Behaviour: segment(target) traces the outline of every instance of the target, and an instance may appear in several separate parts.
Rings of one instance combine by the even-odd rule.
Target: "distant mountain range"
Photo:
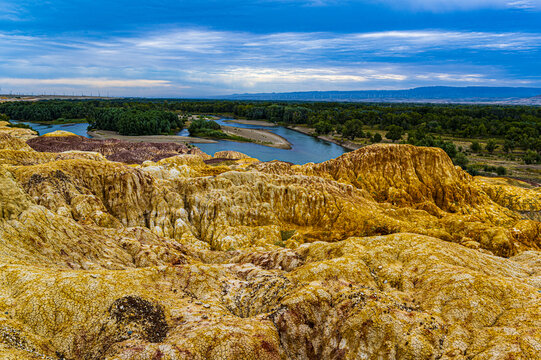
[[[493,103],[535,105],[541,105],[541,88],[509,87],[457,87],[435,86],[433,87],[421,87],[403,90],[373,90],[351,91],[321,91],[273,93],[237,94],[218,97],[222,99],[235,100],[262,100],[285,101],[311,101],[378,102],[419,102],[442,103]]]

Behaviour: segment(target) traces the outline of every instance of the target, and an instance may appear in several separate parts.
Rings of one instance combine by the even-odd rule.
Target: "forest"
[[[86,119],[90,124],[89,129],[95,129],[116,131],[123,135],[143,135],[166,134],[180,131],[185,123],[174,113],[155,106],[145,107],[139,107],[134,104],[102,101],[41,101],[39,102],[9,102],[0,104],[0,112],[15,120],[44,123],[51,122],[61,119]]]
[[[315,129],[317,134],[337,133],[348,139],[367,138],[376,143],[378,135],[362,129],[385,130],[393,140],[402,138],[402,134],[407,134],[407,142],[417,145],[443,147],[451,156],[454,151],[440,137],[448,136],[472,139],[498,139],[504,142],[503,147],[506,152],[517,148],[525,151],[530,162],[541,162],[541,107],[526,106],[402,104],[307,102],[225,101],[215,100],[116,99],[112,100],[14,102],[0,104],[0,111],[17,120],[46,122],[61,118],[72,119],[87,118],[92,128],[116,131],[128,135],[155,134],[167,133],[184,125],[176,114],[210,114],[227,115],[248,119],[262,119],[284,125],[306,125]]]
[[[91,129],[95,129],[115,131],[122,135],[148,135],[167,134],[180,131],[184,127],[184,122],[173,112],[155,109],[153,110],[142,110],[131,108],[108,107],[110,108],[96,108],[89,112],[88,118]]]

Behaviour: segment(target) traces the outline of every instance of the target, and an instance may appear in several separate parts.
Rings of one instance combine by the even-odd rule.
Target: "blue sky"
[[[196,97],[236,93],[326,90],[398,89],[434,85],[471,86],[518,86],[541,87],[541,0],[270,0],[128,1],[0,0],[0,92],[88,94],[132,96]]]

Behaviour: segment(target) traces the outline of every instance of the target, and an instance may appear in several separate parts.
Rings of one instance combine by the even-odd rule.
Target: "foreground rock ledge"
[[[46,141],[20,129],[13,130],[0,126],[0,359],[450,359],[537,359],[541,351],[541,192],[506,179],[473,178],[454,165],[442,150],[401,145],[374,145],[323,163],[298,166],[280,162],[261,163],[240,153],[219,153],[213,158],[195,151],[133,166],[107,160],[100,150],[110,152],[113,145],[92,145],[95,152],[63,151],[61,144],[79,142],[52,139],[56,152],[37,152],[25,140],[47,147]],[[166,152],[150,147],[148,158],[162,158]],[[136,162],[148,155],[139,147]],[[166,151],[189,152],[165,147]]]

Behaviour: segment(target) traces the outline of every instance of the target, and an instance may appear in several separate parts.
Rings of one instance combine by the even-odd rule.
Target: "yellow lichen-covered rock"
[[[479,201],[478,189],[469,185],[471,177],[460,169],[454,166],[451,160],[442,149],[434,148],[417,148],[411,145],[392,145],[376,144],[344,155],[336,159],[319,164],[308,165],[302,168],[302,172],[319,176],[327,176],[338,181],[350,183],[357,187],[363,188],[370,192],[378,202],[385,201],[398,205],[406,205],[410,206],[427,202],[433,203],[441,209],[448,211],[460,211],[460,205],[475,204]]]
[[[536,359],[541,351],[541,226],[536,216],[538,190],[505,181],[473,178],[454,166],[441,150],[398,145],[374,145],[321,164],[294,165],[282,162],[263,163],[250,160],[212,159],[195,154],[184,154],[131,166],[110,160],[95,152],[37,152],[9,134],[0,136],[0,357],[8,359],[470,359]]]
[[[0,132],[0,150],[29,151],[33,150],[24,141],[19,138],[14,137],[11,133],[6,133]],[[0,126],[0,130],[2,129]]]
[[[61,130],[57,130],[53,132],[52,132],[42,135],[42,137],[54,137],[71,136],[79,136],[75,134],[67,131]]]
[[[19,140],[25,141],[37,137],[37,132],[31,129],[23,128],[11,127],[9,122],[4,121],[0,121],[0,135],[6,134],[14,138],[21,139]],[[2,146],[6,146],[5,144]],[[1,140],[4,141],[6,140]]]
[[[237,160],[242,159],[250,158],[251,157],[247,155],[240,152],[234,151],[218,151],[220,152],[216,152],[213,156],[214,158],[231,159]]]
[[[541,187],[533,188],[527,184],[515,180],[511,181],[508,179],[500,179],[477,177],[476,181],[494,202],[521,214],[533,220],[541,221]]]
[[[173,180],[179,177],[184,177],[189,178],[194,177],[216,175],[231,170],[227,167],[223,166],[210,166],[205,163],[205,158],[198,155],[186,154],[166,158],[158,161],[159,162],[146,161],[141,166],[144,171],[150,173],[153,177],[165,180]]]

